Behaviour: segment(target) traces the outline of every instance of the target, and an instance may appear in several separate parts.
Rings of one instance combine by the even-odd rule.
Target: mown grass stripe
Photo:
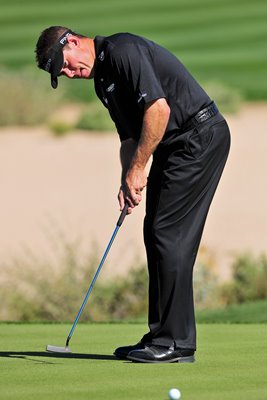
[[[177,21],[176,16],[164,19],[161,15],[159,19],[153,18],[150,25],[147,24],[147,16],[138,18],[138,22],[135,20],[127,20],[127,28],[134,28],[133,31],[137,28],[138,32],[143,30],[152,33],[157,32],[159,36],[165,37],[166,35],[175,33],[176,31],[182,34],[185,41],[190,32],[194,41],[199,42],[203,37],[210,41],[214,41],[218,37],[222,43],[224,39],[230,38],[233,34],[232,40],[239,38],[245,33],[249,36],[262,33],[263,34],[267,31],[266,24],[266,16],[261,14],[255,18],[251,15],[233,20],[225,21],[225,16],[219,16],[212,20],[207,14],[204,20],[193,21]],[[16,38],[19,40],[38,33],[38,27],[42,24],[37,20],[33,23],[32,18],[29,21],[20,19],[16,27],[10,33],[4,30],[0,40],[3,42],[8,38],[11,40]],[[88,24],[87,17],[79,18],[79,25],[84,27],[84,24],[92,30],[96,27],[99,34],[102,26],[107,26],[106,21],[95,21]],[[115,18],[108,24],[108,30],[111,31],[113,26],[118,26],[120,18]],[[72,26],[77,20],[74,14],[72,17]],[[42,15],[42,23],[46,21],[45,15]],[[172,40],[179,40],[179,37],[175,38]],[[30,25],[25,26],[26,21]],[[52,21],[48,18],[47,22]],[[210,20],[209,25],[206,24]],[[47,26],[44,23],[43,27]],[[63,19],[61,15],[61,20]]]
[[[14,0],[7,2],[0,0],[1,11],[0,16],[1,36],[0,34],[1,63],[8,66],[19,68],[27,65],[34,65],[34,47],[39,34],[45,27],[57,24],[66,25],[79,32],[92,36],[98,34],[107,35],[120,31],[126,31],[136,33],[150,38],[171,50],[186,63],[188,67],[198,72],[198,76],[217,75],[218,80],[230,82],[233,75],[235,81],[246,92],[253,92],[252,84],[246,76],[254,76],[255,94],[262,96],[263,91],[259,82],[265,80],[266,73],[260,64],[266,64],[267,48],[266,38],[267,34],[267,2],[263,0],[256,0],[252,2],[248,0],[202,0],[166,0],[162,3],[158,0],[137,0],[133,2],[126,2],[122,0],[78,0],[74,3],[68,0],[48,0],[44,3],[36,0]],[[252,68],[253,74],[249,73]]]
[[[114,1],[110,1],[104,4],[101,2],[96,4],[86,3],[83,6],[83,12],[81,15],[80,7],[71,8],[71,18],[75,19],[78,15],[88,19],[88,15],[90,15],[90,25],[95,17],[102,18],[107,23],[105,16],[110,11],[113,16],[109,19],[108,24],[113,20],[120,20],[121,16],[126,16],[127,22],[138,16],[138,21],[144,20],[158,24],[164,19],[168,19],[170,23],[176,19],[178,24],[184,21],[189,24],[205,22],[208,20],[211,22],[218,19],[225,19],[226,16],[231,21],[242,20],[246,17],[259,17],[267,13],[267,4],[261,1],[259,7],[255,6],[255,2],[251,3],[245,2],[237,4],[231,4],[231,7],[226,6],[230,3],[224,1],[220,3],[209,2],[207,6],[203,5],[202,2],[194,5],[194,13],[191,12],[192,5],[189,1],[189,7],[181,7],[180,4],[173,0],[169,3],[173,6],[168,6],[168,4],[161,4],[154,2],[152,9],[150,4],[142,2],[142,14],[135,3],[125,3],[117,9]],[[51,7],[46,3],[32,5],[25,2],[24,6],[20,9],[18,13],[14,12],[14,7],[1,8],[0,22],[6,24],[23,21],[26,22],[31,22],[33,18],[41,18],[54,17],[58,12],[60,16],[56,18],[60,20],[70,17],[70,9],[67,7],[62,8],[62,2],[53,3]]]
[[[202,30],[198,31],[198,36],[196,40],[196,31],[192,32],[188,35],[184,33],[183,34],[179,34],[175,27],[169,32],[165,29],[164,34],[152,35],[150,36],[156,36],[153,39],[172,49],[175,48],[191,50],[198,49],[201,43],[205,50],[214,48],[221,52],[225,49],[227,50],[243,46],[248,52],[248,49],[258,50],[262,49],[265,44],[266,40],[264,36],[266,28],[263,24],[258,24],[254,30],[250,29],[237,31],[237,27],[229,27],[227,33],[223,37],[224,28],[218,28],[215,32]],[[19,48],[23,45],[28,45],[33,40],[32,29],[28,28],[28,32],[24,32],[22,36],[16,36],[15,32],[9,39],[5,36],[1,36],[0,41],[1,50],[4,52],[7,47],[14,51],[13,46]],[[41,30],[36,28],[36,32],[40,32]],[[205,41],[205,46],[203,46],[203,41]],[[263,55],[267,53],[262,52]],[[154,31],[150,29],[151,32]]]
[[[159,31],[153,27],[147,28],[150,33],[150,36],[154,36],[160,40],[157,41],[167,43],[171,46],[175,45],[181,47],[186,47],[195,48],[202,44],[202,47],[206,48],[208,46],[218,46],[219,50],[233,44],[238,45],[242,43],[257,43],[261,38],[263,41],[266,30],[266,22],[264,18],[262,21],[255,21],[254,26],[241,25],[240,27],[237,25],[229,25],[227,31],[225,31],[225,26],[219,26],[215,29],[210,28],[208,29],[198,29],[188,32],[180,31],[179,26],[169,24],[164,26],[163,33],[156,33]],[[34,36],[32,32],[36,32],[35,38],[40,31],[39,24],[34,24],[25,29],[20,35],[19,33],[23,28],[18,26],[8,38],[8,33],[1,35],[0,42],[2,48],[9,46],[13,43],[17,46],[24,42],[26,40],[30,40]],[[134,32],[134,29],[130,29],[132,25],[128,25],[129,30]],[[141,31],[141,26],[138,27]]]
[[[201,9],[205,10],[216,7],[224,9],[225,7],[230,5],[231,10],[240,7],[241,8],[245,8],[249,6],[257,8],[266,5],[265,0],[256,0],[252,2],[248,0],[217,0],[215,3],[214,0],[203,0],[200,2],[197,0],[179,0],[179,3],[175,0],[166,0],[163,2],[152,0],[137,0],[134,2],[126,2],[123,0],[103,0],[100,2],[97,0],[79,0],[78,4],[93,11],[98,10],[102,10],[102,13],[110,9],[123,8],[130,10],[136,10],[139,6],[143,6],[142,11],[148,10],[151,11],[151,5],[154,9],[163,10],[172,7],[191,11],[196,9]],[[33,0],[24,0],[23,5],[23,9],[34,8],[38,8],[41,10],[46,8],[51,8],[51,13],[53,13],[53,6],[56,6],[55,2],[52,0],[48,0],[44,3]],[[12,0],[12,3],[7,3],[2,1],[1,7],[4,11],[11,10],[19,6],[21,9],[21,0]],[[65,8],[77,8],[77,4],[69,1],[57,1],[57,6],[65,4]]]

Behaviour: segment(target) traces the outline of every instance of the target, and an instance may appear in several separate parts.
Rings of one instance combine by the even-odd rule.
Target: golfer
[[[36,46],[36,58],[38,67],[50,73],[52,87],[57,89],[59,76],[63,75],[72,79],[93,79],[97,96],[108,110],[117,130],[121,142],[120,155],[122,168],[121,181],[118,197],[121,211],[127,202],[130,214],[141,201],[143,190],[146,186],[146,214],[144,222],[144,238],[149,276],[149,301],[148,320],[149,330],[137,344],[117,348],[114,353],[118,358],[147,363],[174,362],[193,362],[196,349],[196,333],[192,281],[193,269],[208,211],[227,159],[230,145],[230,136],[227,124],[214,103],[181,62],[167,50],[148,39],[128,33],[118,33],[108,37],[98,36],[91,38],[76,33],[66,27],[52,26],[42,31]],[[148,178],[146,174],[146,165],[152,155],[152,162]]]

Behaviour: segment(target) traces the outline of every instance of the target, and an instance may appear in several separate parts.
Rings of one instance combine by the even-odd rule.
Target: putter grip
[[[119,226],[119,228],[122,224],[127,214],[128,208],[128,204],[126,203],[117,222],[117,226]]]

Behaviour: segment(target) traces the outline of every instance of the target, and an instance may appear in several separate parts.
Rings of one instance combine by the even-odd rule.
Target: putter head
[[[71,353],[71,351],[69,347],[60,347],[51,345],[47,345],[46,347],[46,351],[48,352],[57,353]]]

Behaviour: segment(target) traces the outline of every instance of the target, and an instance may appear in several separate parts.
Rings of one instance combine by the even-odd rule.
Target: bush
[[[31,321],[65,321],[72,322],[78,311],[99,264],[99,257],[95,249],[87,254],[81,254],[79,243],[68,242],[61,236],[59,255],[51,260],[44,260],[40,261],[38,256],[33,254],[29,251],[19,258],[14,258],[7,263],[1,263],[0,268],[0,320]],[[195,301],[197,310],[212,309],[222,305],[229,305],[254,301],[267,298],[267,256],[262,256],[255,258],[248,254],[238,256],[233,265],[233,281],[219,286],[217,276],[215,272],[215,261],[213,255],[202,247],[195,267],[194,280]],[[99,278],[89,299],[89,303],[85,308],[81,317],[81,321],[104,321],[130,319],[145,319],[147,314],[148,282],[147,271],[145,265],[138,265],[140,267],[130,270],[127,276],[116,277],[107,281]]]
[[[21,321],[43,320],[52,321],[65,320],[69,322],[80,305],[82,293],[86,293],[86,284],[88,280],[95,263],[95,258],[93,253],[89,255],[81,262],[77,252],[78,248],[76,245],[64,242],[61,256],[57,255],[54,262],[51,260],[41,260],[34,254],[29,251],[22,256],[13,259],[1,266],[0,293],[0,300],[2,305],[0,317],[2,319]]]
[[[0,73],[0,90],[1,94],[0,101],[0,126],[21,125],[34,125],[46,122],[47,117],[50,115],[61,102],[64,94],[62,91],[57,91],[51,92],[51,88],[47,74],[43,74],[39,71],[35,72],[31,70],[26,70],[18,72],[9,72],[1,68]]]
[[[86,110],[82,114],[76,125],[76,128],[89,131],[115,131],[115,126],[109,115],[107,109],[99,102],[94,102],[89,104]]]
[[[68,134],[72,131],[73,127],[70,123],[58,120],[59,121],[53,121],[49,123],[49,127],[52,132],[54,136],[59,137],[67,136],[65,135]]]
[[[232,267],[233,271],[233,275],[232,282],[222,285],[220,292],[221,301],[226,305],[238,303],[242,303],[256,300],[265,299],[267,298],[267,257],[263,255],[256,257],[248,253],[238,256]]]
[[[63,90],[67,100],[72,103],[85,104],[91,103],[97,101],[99,101],[94,89],[94,80],[74,79],[69,79],[65,77],[59,77],[59,89],[57,89],[61,91]]]
[[[92,280],[99,263],[99,258],[93,250],[87,254],[81,255],[79,244],[64,241],[58,254],[53,260],[39,261],[38,256],[28,251],[18,258],[14,258],[1,265],[0,288],[0,299],[1,305],[0,320],[27,321],[73,321],[81,305],[87,290]],[[97,321],[138,317],[147,313],[147,278],[145,268],[141,266],[137,269],[131,270],[126,277],[122,277],[104,282],[99,278],[90,297],[90,303],[84,310],[80,320],[86,321],[91,320]]]
[[[53,260],[44,260],[40,261],[38,256],[29,251],[18,258],[13,258],[7,263],[0,265],[0,300],[1,304],[0,315],[0,320],[32,321],[37,320],[42,321],[73,321],[80,307],[87,290],[92,280],[99,262],[97,251],[93,250],[87,254],[82,254],[79,243],[69,242],[61,235],[57,243],[59,247]],[[111,280],[105,281],[99,278],[89,299],[89,303],[85,308],[81,317],[82,321],[92,320],[97,321],[132,319],[144,318],[147,314],[148,298],[148,279],[146,266],[139,264],[138,268],[130,270],[127,276],[117,277]],[[216,284],[211,257],[205,249],[200,252],[201,262],[197,262],[195,274],[195,295],[198,308],[211,304]]]
[[[94,321],[115,319],[116,320],[120,320],[134,318],[134,319],[144,317],[147,313],[147,308],[148,304],[147,300],[148,296],[147,289],[147,280],[148,280],[146,268],[140,264],[139,268],[131,269],[127,277],[119,278],[103,285],[99,286],[92,306],[90,315]]]
[[[211,81],[205,83],[204,87],[211,99],[214,100],[219,109],[223,113],[233,113],[238,111],[240,107],[243,100],[242,94],[240,90],[234,89],[229,86],[217,81]]]
[[[206,247],[201,247],[198,256],[196,264],[194,268],[194,297],[197,310],[198,309],[211,308],[216,307],[217,299],[218,277],[216,273],[216,266],[215,259],[212,253],[208,251]]]

